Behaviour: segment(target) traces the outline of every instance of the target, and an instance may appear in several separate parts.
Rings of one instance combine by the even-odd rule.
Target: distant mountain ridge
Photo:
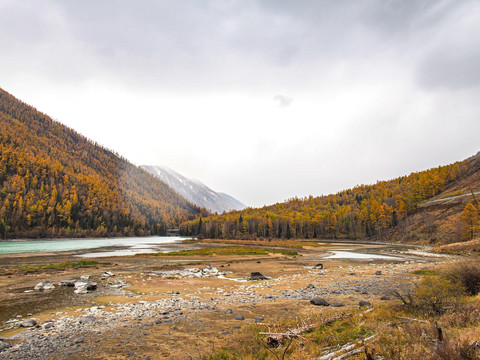
[[[143,165],[142,168],[165,183],[185,198],[196,205],[204,208],[213,212],[221,213],[225,211],[238,210],[246,208],[246,205],[229,195],[224,193],[216,192],[198,180],[194,179],[189,179],[175,171],[165,166],[151,166]]]

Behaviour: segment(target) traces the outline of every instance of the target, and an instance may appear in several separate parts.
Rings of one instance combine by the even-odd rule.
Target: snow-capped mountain
[[[192,179],[188,179],[170,168],[163,166],[147,166],[145,165],[140,167],[161,180],[185,198],[195,204],[214,212],[222,213],[223,211],[238,210],[245,208],[247,206],[226,193],[217,193],[198,180]]]

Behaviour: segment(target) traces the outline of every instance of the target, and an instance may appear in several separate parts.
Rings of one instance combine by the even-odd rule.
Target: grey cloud
[[[444,88],[453,89],[466,88],[480,85],[480,48],[470,48],[468,49],[445,49],[432,53],[426,58],[418,69],[417,78],[418,82],[423,86],[427,88]]]
[[[243,167],[232,161],[232,179],[247,178],[252,182],[237,194],[252,205],[256,200],[247,194],[261,198],[266,188],[270,194],[269,202],[283,200],[286,196],[338,190],[342,175],[345,186],[366,174],[374,180],[381,175],[367,164],[372,158],[376,168],[390,168],[393,175],[402,175],[414,160],[430,156],[430,164],[434,165],[462,146],[466,155],[477,131],[459,132],[455,141],[450,141],[460,108],[465,128],[478,130],[478,95],[480,52],[480,4],[473,0],[344,0],[326,1],[254,0],[116,1],[94,0],[72,1],[50,0],[0,0],[0,82],[42,84],[46,92],[64,82],[83,90],[80,81],[120,91],[124,88],[140,97],[145,93],[179,93],[187,99],[191,93],[207,96],[227,93],[254,98],[275,95],[272,100],[279,108],[290,106],[295,97],[295,105],[280,114],[285,117],[312,101],[318,103],[319,114],[332,104],[346,109],[358,107],[359,118],[336,117],[338,112],[332,111],[325,122],[340,123],[348,130],[327,135],[332,144],[319,141],[325,147],[319,149],[333,158],[321,158],[297,143],[291,147],[292,158],[287,164],[275,157],[277,148],[268,140],[261,144],[256,153],[272,156],[246,174],[233,172]],[[291,187],[285,191],[293,182],[285,173],[308,156],[312,182],[307,191]],[[313,119],[304,133],[327,133]],[[218,129],[217,138],[235,136],[226,120],[224,129]],[[352,169],[351,155],[365,158],[365,163]],[[262,172],[274,174],[260,186],[255,183]],[[317,116],[313,106],[311,113],[298,111],[298,119]],[[211,157],[197,161],[216,168]],[[335,146],[345,150],[345,155],[339,160]],[[432,129],[443,129],[441,136],[431,136]],[[363,107],[350,99],[373,103]],[[319,163],[326,164],[323,175],[316,167]],[[253,156],[244,162],[255,164],[259,160]],[[457,89],[462,89],[461,96],[452,98]],[[448,130],[438,124],[453,123]],[[278,174],[271,166],[278,160]],[[251,139],[258,135],[253,125]],[[327,177],[333,188],[325,188]],[[449,101],[443,98],[447,88]],[[285,142],[277,139],[280,149]],[[338,171],[331,171],[332,166],[339,166]],[[418,131],[412,131],[412,126],[419,126]],[[193,174],[206,179],[205,174]]]

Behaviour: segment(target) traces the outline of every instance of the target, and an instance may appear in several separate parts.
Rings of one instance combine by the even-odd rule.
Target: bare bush
[[[467,294],[472,296],[476,295],[480,293],[480,265],[471,263],[467,264],[462,264],[458,265],[446,272],[445,276],[449,281],[462,287]]]

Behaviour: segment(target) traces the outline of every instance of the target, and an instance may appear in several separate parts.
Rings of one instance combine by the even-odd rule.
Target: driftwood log
[[[294,329],[287,329],[287,331],[279,333],[277,332],[260,332],[261,335],[268,335],[266,342],[268,347],[273,348],[277,348],[281,346],[288,340],[296,338],[301,338],[301,335],[312,331],[319,326],[328,325],[342,318],[344,314],[340,314],[326,319],[319,323],[311,324],[306,324],[302,326],[298,327]]]
[[[369,353],[365,343],[373,339],[375,335],[369,337],[361,340],[361,347],[357,348],[357,344],[353,343],[348,343],[343,346],[338,350],[328,353],[320,357],[319,360],[341,360],[346,359],[353,356],[365,351],[366,355],[375,356],[366,359],[371,360],[369,359],[376,360],[375,352],[373,349],[371,354]]]

